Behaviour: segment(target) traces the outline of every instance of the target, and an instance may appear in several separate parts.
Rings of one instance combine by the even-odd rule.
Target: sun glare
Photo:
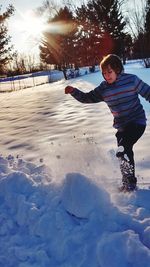
[[[44,30],[46,26],[44,21],[41,17],[37,17],[33,11],[31,10],[30,10],[24,14],[20,13],[21,17],[20,19],[15,22],[15,28],[17,28],[23,35],[24,33],[24,38],[33,38],[37,39],[41,37],[42,33]]]
[[[32,17],[25,17],[27,18],[23,21],[21,26],[22,30],[23,30],[30,35],[34,36],[32,37],[37,37],[37,36],[42,34],[42,32],[44,29],[44,25],[42,21],[36,18]]]
[[[33,10],[29,10],[23,14],[23,13],[18,10],[17,10],[19,14],[19,18],[13,22],[13,29],[19,33],[20,37],[18,45],[20,51],[28,51],[33,50],[38,47],[39,43],[41,42],[41,38],[44,32],[55,34],[62,34],[64,35],[73,30],[73,24],[68,22],[66,23],[62,21],[57,22],[53,22],[48,24],[47,25],[46,18],[42,17],[38,17]],[[56,45],[58,44],[54,44],[54,46]]]

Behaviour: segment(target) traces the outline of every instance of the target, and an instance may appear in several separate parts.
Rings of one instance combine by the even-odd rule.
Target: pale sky
[[[44,1],[45,0],[22,0],[24,1],[16,0],[1,0],[0,6],[1,4],[2,6],[2,12],[9,4],[13,4],[16,10],[14,15],[8,20],[9,31],[9,35],[12,37],[12,41],[11,41],[17,51],[21,53],[29,53],[31,54],[38,53],[38,37],[40,37],[40,34],[43,28],[43,22],[36,18],[33,17],[35,17],[32,11],[41,6]],[[127,9],[131,9],[135,0],[126,0],[127,5],[126,3],[125,8]],[[58,4],[62,2],[62,0],[55,0],[54,2]],[[73,2],[77,4],[81,0],[77,0]],[[141,0],[139,1],[138,2],[138,6],[140,1],[143,1]]]
[[[32,34],[28,34],[28,31],[30,27],[29,23],[26,27],[26,25],[28,18],[28,14],[33,10],[34,10],[42,5],[43,1],[44,0],[27,0],[23,1],[19,0],[1,0],[2,8],[2,10],[8,6],[9,4],[13,4],[15,8],[16,9],[14,14],[8,21],[9,30],[9,34],[12,38],[11,41],[17,51],[21,53],[29,53],[33,54],[38,52],[38,47],[36,39],[35,41],[35,36],[32,36]],[[24,25],[22,25],[22,21],[24,21]],[[32,28],[32,24],[31,22],[31,26]]]

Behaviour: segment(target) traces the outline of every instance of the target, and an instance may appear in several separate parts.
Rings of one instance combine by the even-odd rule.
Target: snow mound
[[[56,183],[56,179],[52,179],[50,170],[44,165],[38,165],[10,156],[4,159],[1,155],[0,160],[0,262],[0,266],[7,267],[46,267],[50,266],[57,267],[92,267],[124,267],[128,266],[133,267],[149,267],[150,257],[150,209],[148,204],[149,198],[148,199],[149,190],[140,190],[135,193],[131,194],[113,196],[113,202],[111,195],[99,185],[95,183],[89,178],[79,173],[69,173],[60,184]]]
[[[134,232],[130,230],[126,231],[109,234],[105,234],[101,240],[98,246],[98,257],[100,265],[100,266],[111,267],[121,266],[122,267],[130,266],[137,267],[142,266],[141,264],[141,260],[142,260],[143,266],[147,267],[149,266],[150,253],[149,249],[142,245],[138,235]],[[106,255],[110,255],[107,258]]]

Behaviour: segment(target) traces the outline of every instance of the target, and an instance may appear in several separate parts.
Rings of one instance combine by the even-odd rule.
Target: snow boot
[[[129,177],[123,177],[122,180],[123,185],[122,183],[122,185],[119,189],[120,192],[129,192],[133,191],[137,189],[136,185],[137,183],[137,178],[132,176],[127,176]]]

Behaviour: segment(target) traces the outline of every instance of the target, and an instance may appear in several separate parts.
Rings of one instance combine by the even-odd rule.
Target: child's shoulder
[[[135,74],[129,73],[122,73],[120,76],[120,78],[128,79],[132,81],[133,79],[133,81],[138,78]]]
[[[136,75],[135,74],[123,72],[121,75],[121,76],[128,77],[136,77]]]

